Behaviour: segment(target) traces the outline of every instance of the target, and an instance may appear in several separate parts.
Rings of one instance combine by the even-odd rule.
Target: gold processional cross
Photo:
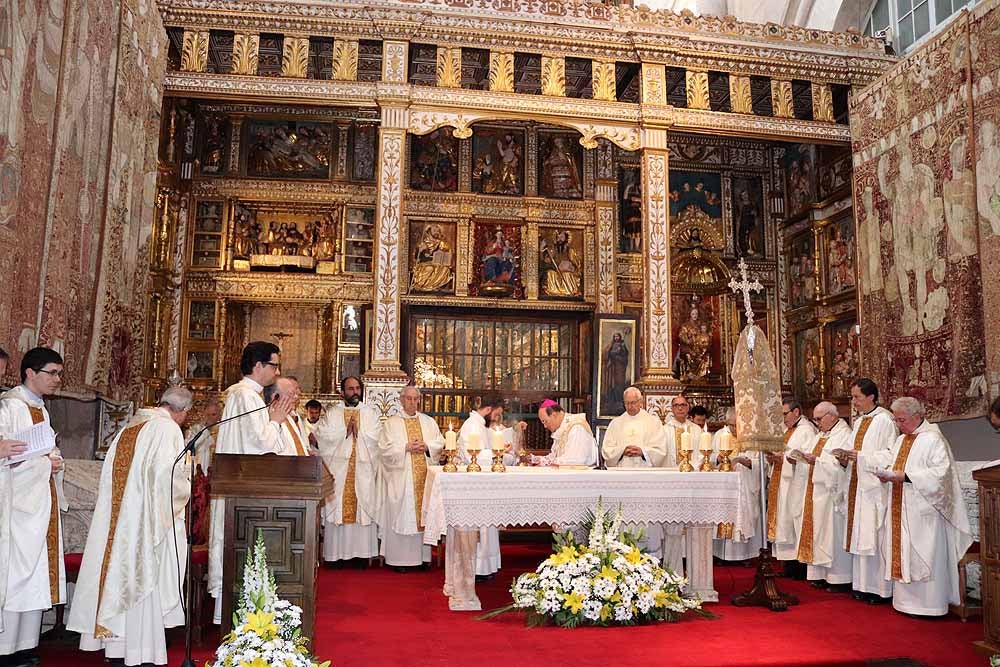
[[[747,323],[748,328],[754,324],[754,314],[750,299],[751,292],[759,292],[763,290],[763,286],[757,278],[750,282],[748,274],[748,268],[744,258],[741,256],[738,266],[741,280],[737,281],[735,277],[729,282],[729,288],[734,292],[742,292]],[[754,328],[750,328],[747,335],[747,345],[751,360],[752,362],[755,337]]]

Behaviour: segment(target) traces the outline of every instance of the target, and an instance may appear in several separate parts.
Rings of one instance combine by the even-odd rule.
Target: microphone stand
[[[194,595],[194,581],[192,573],[192,544],[194,537],[193,514],[193,504],[195,477],[195,471],[193,466],[190,476],[190,490],[186,508],[188,542],[185,577],[185,590],[181,592],[181,603],[185,616],[185,657],[180,667],[196,667],[192,656],[192,626],[193,620],[188,611],[188,603]],[[193,460],[196,450],[196,444],[203,434],[215,426],[267,409],[268,404],[255,409],[217,421],[202,428],[185,446],[175,459],[171,471],[171,488],[173,488],[173,475],[178,463],[190,452]],[[174,531],[174,549],[177,569],[180,570],[180,557],[177,550],[176,535]]]

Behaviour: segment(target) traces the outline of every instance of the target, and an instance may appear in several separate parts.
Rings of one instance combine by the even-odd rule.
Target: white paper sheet
[[[12,465],[36,457],[46,455],[56,448],[55,433],[49,425],[44,422],[11,434],[10,439],[21,441],[27,444],[27,450],[22,454],[8,458],[8,464]]]

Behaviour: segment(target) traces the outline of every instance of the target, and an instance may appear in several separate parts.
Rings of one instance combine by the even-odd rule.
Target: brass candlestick
[[[712,451],[711,449],[700,449],[703,458],[700,466],[699,467],[699,471],[706,472],[714,471],[715,469],[711,462],[710,458]]]
[[[732,452],[729,450],[720,450],[719,455],[719,465],[718,470],[724,472],[732,472],[733,468],[730,459]]]
[[[458,472],[456,450],[449,450],[446,452],[447,458],[447,463],[442,467],[443,472]]]
[[[503,462],[503,450],[493,450],[493,463],[491,469],[492,472],[502,473],[506,471],[506,468]]]
[[[691,450],[681,450],[681,462],[679,465],[679,472],[690,472],[694,470],[694,469],[691,463]]]
[[[480,466],[477,461],[478,454],[482,450],[476,449],[469,449],[468,451],[471,459],[466,469],[467,472],[479,472],[482,470]]]

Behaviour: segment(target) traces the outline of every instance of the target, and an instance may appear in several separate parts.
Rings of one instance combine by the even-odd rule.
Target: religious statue
[[[233,257],[239,259],[248,259],[252,254],[256,254],[257,244],[257,238],[252,226],[250,217],[245,211],[241,211],[236,214],[234,229],[234,238]]]
[[[416,291],[435,291],[447,287],[452,280],[454,275],[452,268],[452,253],[451,248],[446,239],[444,231],[441,225],[437,223],[429,223],[424,226],[414,257],[414,262],[411,272],[411,288]]]
[[[541,241],[539,253],[543,278],[542,291],[544,295],[558,297],[576,297],[581,295],[581,262],[578,253],[572,246],[570,232],[565,230],[559,230],[554,233],[554,239],[545,238]]]
[[[746,257],[761,255],[762,248],[758,247],[758,240],[761,221],[758,206],[752,201],[750,192],[746,189],[740,189],[737,195],[738,242],[740,254]]]
[[[522,145],[515,133],[508,131],[500,135],[491,132],[483,136],[477,136],[473,173],[473,180],[478,192],[488,194],[518,195],[522,193],[523,168],[522,159]]]
[[[329,176],[329,160],[332,144],[330,133],[320,124],[300,123],[289,123],[283,124],[257,124],[252,127],[251,135],[252,139],[248,154],[248,171],[255,175],[287,175],[324,178]]]
[[[622,186],[620,200],[620,233],[619,248],[621,252],[630,253],[636,253],[641,251],[642,226],[642,198],[640,181],[641,177],[639,169],[621,169]]]
[[[697,299],[692,299],[688,320],[683,323],[678,332],[678,351],[675,358],[675,371],[680,381],[690,381],[705,378],[711,370],[712,363],[711,354],[711,347],[712,335],[710,322],[701,318]]]
[[[829,242],[828,257],[830,271],[829,280],[831,293],[836,294],[855,287],[854,268],[854,258],[853,243],[846,239],[842,227],[836,226],[833,231],[832,237]]]
[[[513,290],[515,281],[517,277],[517,257],[511,240],[505,236],[504,230],[498,228],[484,246],[481,258],[481,266],[482,284],[479,288],[485,293],[508,293]]]
[[[623,393],[632,381],[629,376],[630,352],[622,334],[616,331],[613,335],[611,341],[602,354],[602,390],[600,400],[600,415],[617,415],[624,412]]]
[[[542,166],[541,193],[545,196],[568,199],[575,198],[582,198],[582,183],[577,159],[564,136],[556,135],[551,140],[548,153],[543,159]]]
[[[200,170],[203,173],[212,174],[219,173],[222,168],[225,141],[223,137],[222,124],[219,118],[215,117],[208,117],[206,120],[206,134],[203,146],[202,159]]]
[[[458,184],[458,141],[453,136],[450,128],[442,128],[425,137],[412,137],[413,152],[411,176],[411,187],[419,190],[442,191],[456,191]]]

